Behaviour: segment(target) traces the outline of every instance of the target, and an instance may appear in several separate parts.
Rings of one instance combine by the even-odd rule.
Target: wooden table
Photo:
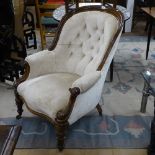
[[[152,8],[148,7],[142,7],[141,9],[148,15],[149,15],[150,20],[148,34],[147,44],[146,55],[146,60],[148,58],[148,54],[149,50],[151,37],[152,29],[153,22],[155,19],[155,7],[150,7]]]
[[[0,125],[0,155],[12,155],[14,151],[16,143],[17,143],[18,138],[20,134],[21,128],[21,126],[5,125]]]
[[[53,17],[58,21],[60,21],[66,13],[65,9],[65,5],[62,5],[60,6],[53,11]],[[130,12],[128,12],[126,8],[120,5],[117,5],[116,8],[123,13],[124,17],[124,19],[125,21],[129,19],[130,17]],[[96,5],[97,6],[101,6],[101,8],[105,9],[106,7],[101,4],[103,3],[79,3],[79,7],[85,6]],[[74,9],[77,7],[74,5],[72,5],[71,8]]]

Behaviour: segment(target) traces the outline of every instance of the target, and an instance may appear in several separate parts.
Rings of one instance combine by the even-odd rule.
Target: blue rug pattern
[[[143,117],[139,116],[102,116],[104,117],[96,116],[86,116],[81,119],[71,126],[69,128],[69,132],[67,133],[65,145],[66,148],[145,148],[148,146],[150,137],[150,125],[152,117],[148,116]],[[48,122],[42,119],[36,117],[30,118],[26,117],[19,120],[17,120],[14,118],[6,118],[0,119],[0,125],[9,124],[15,124],[22,125],[22,131],[20,137],[18,141],[17,148],[32,148],[34,149],[56,148],[56,138],[54,129],[52,125]]]

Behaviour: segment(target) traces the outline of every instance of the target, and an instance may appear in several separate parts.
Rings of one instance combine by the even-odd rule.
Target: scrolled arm
[[[86,91],[92,87],[98,80],[101,76],[101,71],[96,71],[94,72],[93,72],[86,74],[75,81],[72,85],[72,87],[78,87],[79,88],[81,93],[85,92]]]
[[[14,86],[16,88],[17,88],[19,84],[23,82],[28,78],[30,70],[30,67],[27,61],[23,60],[25,61],[21,61],[19,64],[19,66],[23,71],[24,69],[24,72],[22,76],[18,79],[15,81]]]
[[[52,72],[55,70],[55,53],[52,51],[45,50],[41,51],[37,53],[31,55],[27,57],[26,58],[25,60],[27,61],[30,67],[29,79],[42,75],[51,73]]]
[[[70,93],[71,93],[68,104],[66,108],[61,110],[57,112],[56,117],[56,122],[67,122],[69,118],[69,116],[70,116],[74,106],[74,104],[78,95],[86,91],[94,85],[98,80],[101,76],[101,72],[99,71],[95,71],[95,72],[87,74],[78,79],[72,84],[72,88],[69,89]]]

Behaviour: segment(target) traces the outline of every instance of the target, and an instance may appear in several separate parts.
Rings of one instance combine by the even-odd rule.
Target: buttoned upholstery
[[[71,87],[75,80],[85,75],[91,74],[88,77],[94,74],[102,60],[105,53],[108,47],[118,28],[118,21],[114,16],[107,13],[100,12],[94,11],[89,12],[85,12],[77,14],[71,17],[65,24],[63,28],[56,48],[52,51],[45,50],[30,56],[25,59],[31,65],[30,77],[28,77],[33,79],[29,80],[19,85],[18,90],[19,94],[24,97],[28,105],[33,109],[39,112],[43,112],[49,116],[54,119],[56,114],[59,109],[54,107],[61,104],[60,109],[64,108],[67,104],[69,93],[68,89]],[[98,79],[100,82],[96,84],[96,90],[101,93],[96,94],[95,99],[92,99],[93,103],[89,104],[87,100],[87,103],[83,105],[82,98],[85,98],[83,94],[79,98],[81,106],[79,102],[78,105],[79,109],[73,112],[75,116],[71,115],[70,122],[72,123],[84,115],[80,107],[85,107],[84,112],[87,108],[90,111],[96,106],[100,99],[103,85],[108,69],[102,71],[103,76],[97,75],[97,79],[95,81],[96,83]],[[107,58],[107,69],[110,64],[111,57],[109,61]],[[61,96],[66,96],[59,100],[58,98],[60,98],[59,94],[60,92]],[[112,58],[115,53],[110,53]],[[37,64],[31,63],[38,60]],[[57,93],[52,94],[55,90]],[[59,86],[54,83],[61,84]],[[66,102],[60,102],[60,100],[65,101]],[[64,82],[67,85],[63,85]],[[90,91],[87,95],[91,92],[91,88]],[[92,90],[93,94],[95,92]],[[64,94],[61,93],[61,90]],[[59,79],[58,77],[62,77]],[[36,78],[32,77],[35,76]],[[101,86],[100,81],[102,84]],[[87,82],[87,80],[84,81]],[[91,85],[91,83],[88,84]]]
[[[60,26],[56,37],[54,41],[54,45],[51,46],[49,50],[45,50],[29,56],[25,59],[29,66],[30,70],[26,80],[18,85],[17,90],[18,94],[23,98],[29,108],[35,112],[40,113],[49,118],[56,121],[56,125],[61,130],[62,125],[58,123],[67,121],[68,124],[72,124],[95,108],[100,101],[105,80],[110,64],[115,54],[122,30],[122,16],[119,11],[118,13],[119,19],[113,14],[118,12],[113,10],[102,10],[94,9],[89,11],[85,8],[80,8],[80,10],[64,17]],[[69,88],[79,90],[80,94],[75,97],[76,92],[69,91]],[[69,114],[59,115],[60,110],[68,111]],[[59,122],[58,119],[65,119]],[[62,138],[60,138],[60,143],[62,142]],[[60,130],[57,130],[59,135]]]
[[[109,14],[95,11],[91,12],[85,12],[78,14],[75,15],[67,21],[67,22],[64,26],[58,42],[58,45],[60,45],[59,49],[56,53],[59,58],[56,65],[58,66],[57,69],[61,71],[62,69],[67,71],[68,72],[73,72],[80,75],[83,75],[92,71],[95,71],[103,59],[104,53],[107,49],[110,42],[116,32],[118,28],[118,22],[115,17]],[[62,60],[60,56],[59,52],[59,50],[61,52]],[[65,55],[65,60],[64,58]]]
[[[119,23],[117,19],[112,15],[105,13],[92,11],[90,12],[86,12],[75,15],[66,22],[62,30],[59,40],[55,49],[51,51],[44,50],[44,52],[37,53],[36,55],[25,58],[30,64],[38,57],[38,61],[36,66],[32,65],[31,64],[32,68],[30,72],[30,78],[32,73],[38,75],[57,71],[58,72],[68,72],[75,73],[81,75],[97,70],[97,68],[101,62],[104,56],[104,54],[108,47],[118,28]],[[46,62],[43,60],[46,59]],[[50,63],[50,65],[46,65]],[[38,64],[42,64],[41,66]],[[37,72],[41,72],[39,73],[37,74]]]

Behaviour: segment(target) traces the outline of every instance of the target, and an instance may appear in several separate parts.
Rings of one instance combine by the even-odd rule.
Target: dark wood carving
[[[97,104],[96,108],[100,116],[102,116],[102,109],[100,105],[101,104]]]
[[[20,97],[17,92],[16,90],[15,95],[15,103],[16,101],[18,115],[15,117],[18,119],[20,119],[23,111],[22,106],[23,106],[23,102],[20,98]]]
[[[22,61],[20,64],[20,65],[24,70],[24,74],[21,78],[17,79],[15,83],[14,84],[14,90],[15,98],[15,102],[17,106],[17,110],[18,114],[16,117],[18,119],[20,119],[23,111],[22,107],[24,102],[23,101],[19,95],[17,91],[17,89],[18,85],[26,80],[29,74],[30,70],[30,68],[27,62],[26,61]]]
[[[64,142],[66,131],[66,130],[68,127],[69,126],[68,119],[72,111],[76,98],[80,93],[80,89],[77,87],[73,88],[70,88],[69,90],[71,94],[70,97],[68,105],[66,108],[61,110],[57,112],[55,121],[55,125],[57,138],[57,146],[60,151],[62,151],[64,147]]]

